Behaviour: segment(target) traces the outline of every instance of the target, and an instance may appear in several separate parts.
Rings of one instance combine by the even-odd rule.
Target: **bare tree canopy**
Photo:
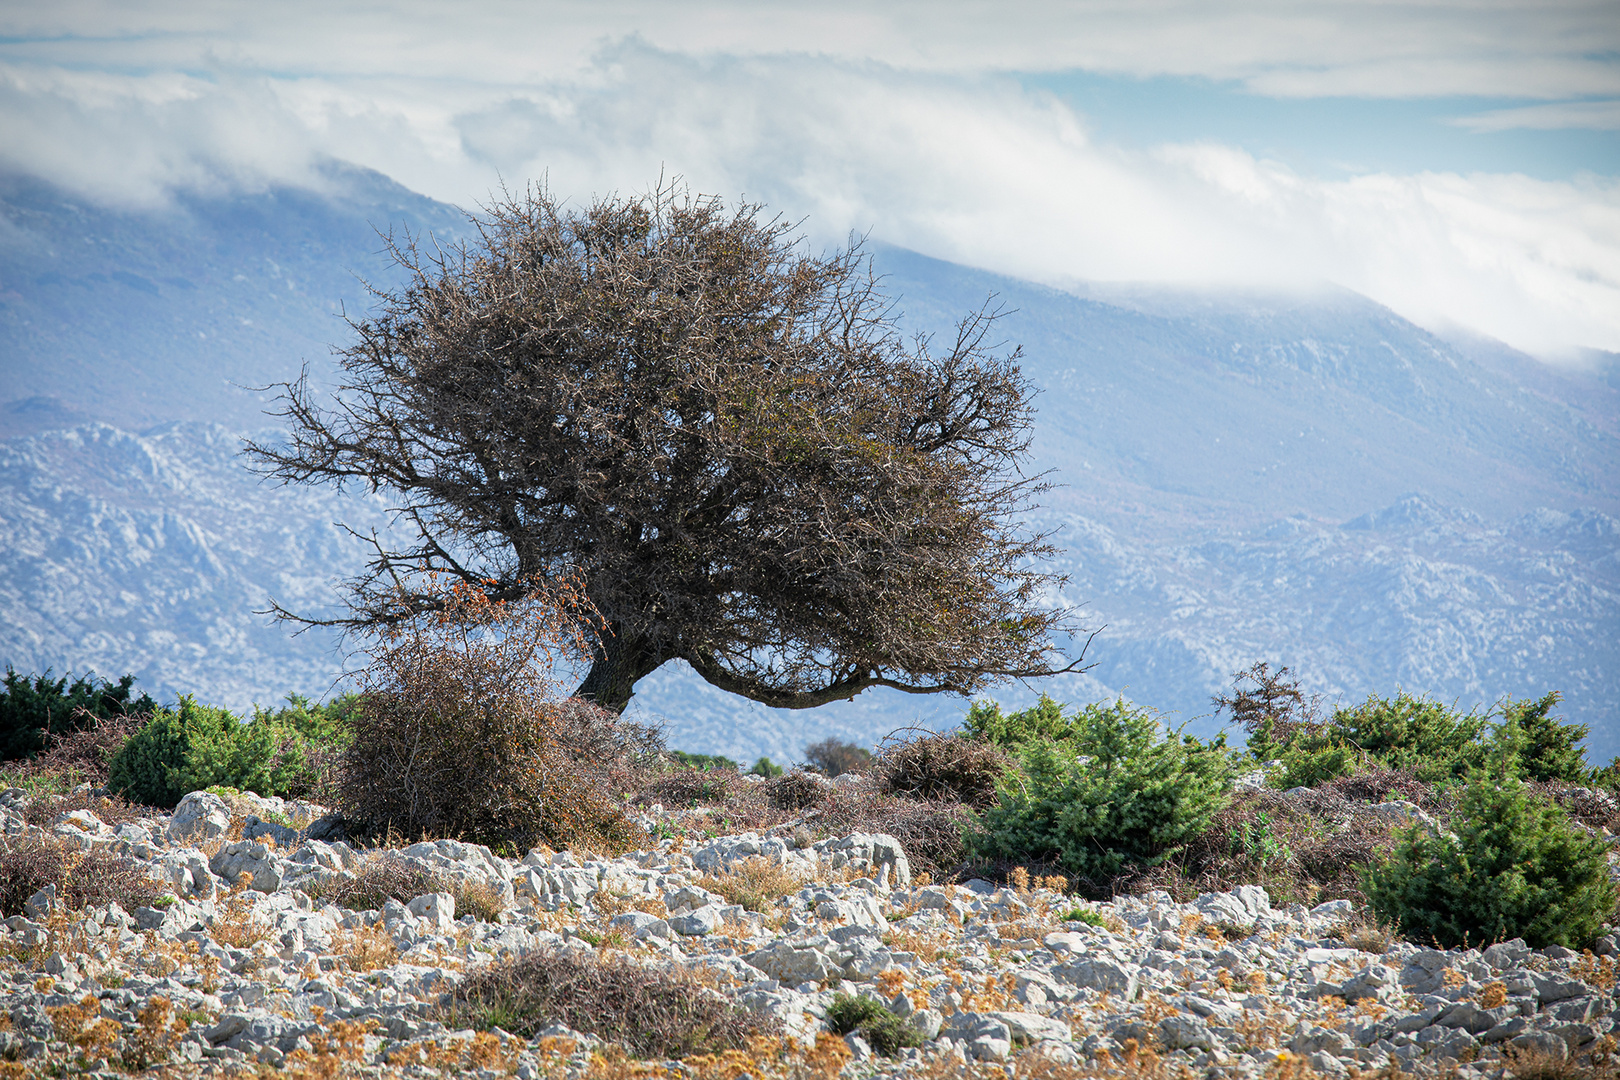
[[[291,438],[283,445],[250,444],[257,468],[282,482],[356,484],[393,494],[416,539],[398,550],[375,538],[368,571],[351,582],[346,618],[302,621],[371,630],[431,608],[440,598],[406,584],[425,570],[475,585],[498,599],[565,572],[581,573],[605,626],[579,695],[621,711],[638,680],[672,659],[684,659],[709,683],[774,707],[812,707],[880,685],[916,693],[974,693],[993,681],[1074,670],[1051,641],[1065,616],[1048,602],[1060,579],[1031,568],[1053,550],[1018,522],[1042,481],[1019,471],[1028,447],[1032,392],[1013,352],[1000,358],[988,336],[999,313],[987,307],[961,320],[947,351],[901,335],[861,245],[813,257],[793,235],[794,226],[745,203],[728,212],[720,201],[665,187],[644,197],[606,197],[585,210],[567,209],[542,188],[504,198],[473,219],[478,239],[447,250],[389,241],[409,283],[400,291],[377,291],[372,317],[351,321],[355,342],[339,352],[345,378],[328,407],[302,381],[280,385]]]

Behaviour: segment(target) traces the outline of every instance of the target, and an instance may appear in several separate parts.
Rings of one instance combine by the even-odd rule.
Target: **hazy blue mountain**
[[[135,214],[91,205],[35,180],[0,176],[0,403],[0,436],[46,430],[64,419],[95,419],[134,430],[175,419],[202,419],[238,427],[262,425],[265,400],[247,388],[295,377],[306,360],[318,375],[330,369],[328,344],[346,340],[341,312],[363,313],[369,305],[362,279],[388,286],[393,280],[379,232],[457,234],[463,216],[452,208],[414,194],[374,173],[333,165],[327,169],[325,194],[286,188],[222,198],[181,196],[165,211]]]
[[[1295,665],[1313,690],[1344,700],[1403,687],[1468,704],[1563,689],[1567,715],[1594,725],[1593,751],[1620,752],[1620,534],[1620,382],[1612,356],[1583,371],[1553,368],[1490,341],[1443,340],[1343,290],[1284,296],[1093,286],[1067,293],[883,248],[877,259],[911,326],[941,332],[993,292],[1010,311],[999,329],[1024,347],[1026,372],[1041,389],[1032,463],[1059,482],[1036,521],[1054,529],[1084,622],[1104,628],[1087,653],[1095,668],[1046,687],[1069,701],[1122,692],[1208,731],[1209,695],[1256,658]],[[356,273],[387,281],[376,229],[404,224],[454,235],[461,215],[373,174],[333,167],[328,194],[283,190],[219,199],[190,198],[159,214],[86,207],[34,182],[0,181],[0,436],[0,559],[0,659],[21,667],[133,672],[159,696],[188,691],[238,707],[295,691],[323,694],[338,667],[329,638],[293,637],[250,613],[270,596],[314,608],[332,603],[331,581],[357,568],[361,554],[330,522],[380,523],[383,504],[263,485],[241,467],[235,433],[264,425],[264,400],[240,388],[293,377],[305,362],[318,380],[331,372],[326,343],[346,339],[337,309],[364,310]],[[952,724],[963,702],[883,692],[805,713],[768,710],[714,690],[674,665],[644,681],[631,708],[666,721],[675,745],[734,756],[788,758],[827,733],[868,743],[904,723]],[[1005,700],[1027,700],[1040,687],[1010,687]]]

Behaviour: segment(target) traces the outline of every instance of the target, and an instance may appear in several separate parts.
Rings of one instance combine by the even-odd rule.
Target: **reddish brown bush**
[[[382,908],[389,899],[404,903],[424,893],[443,892],[455,896],[457,914],[472,914],[484,921],[494,921],[500,914],[499,896],[490,887],[459,882],[387,851],[367,856],[355,870],[353,877],[328,877],[309,886],[307,892],[318,904],[333,903],[351,910],[374,910]]]
[[[73,727],[65,731],[44,733],[44,750],[32,759],[14,764],[8,771],[23,777],[56,776],[68,788],[85,782],[102,789],[108,782],[108,761],[129,737],[141,729],[151,718],[150,714],[119,714],[100,718],[84,709],[77,709],[72,718]]]
[[[636,801],[644,806],[659,803],[667,807],[728,804],[752,784],[734,770],[724,769],[702,769],[676,765],[670,767],[649,771],[640,786]]]
[[[440,597],[440,610],[406,622],[382,635],[368,673],[368,685],[350,722],[354,737],[341,758],[334,787],[344,816],[374,830],[394,830],[406,835],[460,838],[520,852],[540,842],[618,852],[643,835],[626,818],[606,782],[604,748],[636,743],[625,721],[604,722],[595,710],[557,699],[549,674],[556,660],[586,648],[579,615],[590,603],[572,582],[552,582],[508,603],[493,601],[483,592],[458,583]],[[585,737],[585,746],[570,744],[572,736]]]
[[[759,786],[772,807],[780,810],[793,811],[804,810],[831,799],[833,790],[821,777],[799,770],[793,770],[773,778]]]

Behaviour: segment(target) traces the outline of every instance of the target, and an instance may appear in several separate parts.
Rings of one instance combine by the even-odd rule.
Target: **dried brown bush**
[[[1620,824],[1620,807],[1613,793],[1603,790],[1573,785],[1557,781],[1543,782],[1526,782],[1527,792],[1551,799],[1566,811],[1571,818],[1581,824],[1597,830],[1606,827],[1614,831]]]
[[[970,811],[960,803],[899,798],[873,791],[841,791],[811,820],[815,831],[822,836],[843,836],[854,832],[883,833],[896,837],[905,851],[914,874],[927,873],[936,880],[945,880],[963,865],[967,855],[963,837],[964,829],[971,820]]]
[[[550,670],[560,658],[584,653],[590,604],[574,581],[562,580],[534,586],[510,601],[491,600],[485,592],[458,582],[439,596],[440,609],[389,628],[376,645],[365,691],[350,723],[353,736],[340,761],[335,788],[344,817],[376,831],[396,831],[406,835],[465,839],[520,853],[542,842],[558,847],[581,846],[600,851],[621,852],[643,835],[624,815],[607,782],[607,762],[593,755],[604,747],[635,742],[625,721],[604,722],[597,711],[557,700]],[[587,740],[582,747],[567,742],[574,734]]]
[[[1314,903],[1343,897],[1362,905],[1361,870],[1394,845],[1388,822],[1353,813],[1353,803],[1321,788],[1290,797],[1270,790],[1239,791],[1208,827],[1163,864],[1104,882],[1081,882],[1086,893],[1104,895],[1165,889],[1182,902],[1203,892],[1226,891],[1245,883],[1265,886],[1274,903]],[[1273,841],[1271,858],[1260,858],[1252,841],[1262,831]]]
[[[58,838],[47,836],[8,836],[0,847],[0,913],[7,917],[23,913],[26,902],[47,885],[55,885],[58,899],[72,910],[115,901],[128,910],[151,904],[163,891],[139,863],[101,848],[82,850]]]
[[[779,864],[758,855],[731,863],[722,873],[705,875],[700,881],[701,886],[726,898],[729,903],[740,905],[749,911],[760,912],[767,910],[775,901],[802,887],[804,883],[800,876],[789,871]]]
[[[1317,786],[1317,790],[1326,795],[1351,800],[1377,803],[1398,800],[1422,803],[1430,793],[1432,787],[1417,778],[1415,768],[1394,769],[1385,767],[1375,767],[1351,775],[1333,779]]]
[[[953,733],[928,732],[908,739],[886,741],[880,750],[874,770],[875,777],[889,793],[916,799],[954,801],[976,809],[984,809],[996,803],[998,783],[1011,765],[1011,759],[1006,752],[989,741]]]
[[[636,794],[636,801],[644,806],[657,802],[669,808],[678,806],[730,804],[752,784],[732,769],[702,769],[679,765],[647,770]]]
[[[371,854],[361,861],[351,877],[329,876],[309,885],[305,891],[318,903],[333,903],[351,910],[380,910],[389,899],[405,904],[419,895],[438,892],[448,893],[455,897],[457,914],[472,914],[483,921],[495,921],[502,910],[499,897],[489,887],[452,879],[393,853],[384,851]]]
[[[60,732],[48,731],[43,734],[44,750],[31,759],[10,764],[7,771],[19,777],[57,777],[67,789],[87,782],[95,788],[105,788],[108,782],[108,761],[129,737],[141,729],[151,718],[150,714],[116,714],[101,718],[81,707],[73,713],[70,729]]]
[[[732,1005],[683,968],[646,968],[620,953],[602,957],[580,951],[542,951],[483,967],[466,978],[457,989],[446,1018],[453,1026],[496,1027],[530,1039],[556,1021],[582,1032],[625,1045],[638,1057],[673,1058],[746,1047],[750,1039],[776,1032],[774,1022]]]
[[[60,815],[77,810],[88,810],[104,823],[113,827],[140,819],[147,810],[118,796],[98,796],[89,791],[76,789],[64,795],[44,795],[33,797],[22,811],[24,819],[30,824],[47,826],[55,822]]]
[[[759,787],[771,806],[776,809],[788,811],[800,811],[831,800],[835,790],[820,776],[795,769],[768,780]]]

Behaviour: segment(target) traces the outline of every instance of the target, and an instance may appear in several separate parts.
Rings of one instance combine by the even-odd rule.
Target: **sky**
[[[162,207],[177,195],[329,183],[321,164],[334,158],[378,170],[416,191],[469,208],[534,180],[577,202],[678,177],[699,192],[755,200],[798,220],[812,244],[838,244],[852,234],[1063,288],[1087,282],[1141,282],[1243,289],[1353,288],[1434,331],[1485,334],[1558,363],[1595,349],[1620,353],[1620,0],[1431,3],[1165,0],[1024,4],[976,2],[528,2],[0,3],[0,169],[44,177],[89,200],[126,207]]]

